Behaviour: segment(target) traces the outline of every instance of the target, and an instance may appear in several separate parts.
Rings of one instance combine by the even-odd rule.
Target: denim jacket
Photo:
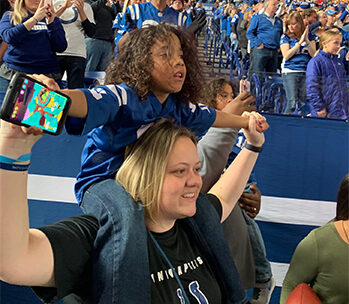
[[[93,185],[86,191],[83,202],[87,200],[94,200],[87,205],[90,209],[85,211],[99,218],[100,228],[95,242],[93,279],[94,303],[113,303],[117,304],[130,303],[136,304],[151,303],[150,296],[150,287],[151,281],[149,267],[147,241],[147,232],[144,220],[143,208],[139,202],[135,203],[131,196],[127,193],[123,187],[112,179],[108,179]],[[231,257],[223,232],[217,212],[205,195],[200,194],[197,203],[197,211],[193,217],[181,220],[192,238],[197,242],[215,272],[217,279],[222,291],[222,297],[225,303],[233,304],[247,303],[248,299],[241,286],[239,277],[234,263]],[[104,204],[108,200],[113,200],[114,204]]]

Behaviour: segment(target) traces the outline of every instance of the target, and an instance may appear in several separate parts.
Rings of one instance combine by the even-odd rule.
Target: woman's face
[[[301,29],[301,25],[295,20],[297,19],[292,18],[289,22],[288,27],[291,33],[298,34],[299,34],[299,33]]]
[[[199,194],[202,184],[202,180],[199,172],[201,164],[197,152],[196,145],[187,137],[179,137],[176,141],[169,155],[164,179],[161,194],[159,209],[159,213],[156,220],[161,224],[166,225],[173,223],[177,219],[193,216],[196,211],[196,200]]]
[[[235,98],[232,87],[227,83],[225,83],[220,91],[217,96],[216,103],[216,108],[217,110],[221,110],[229,103]]]
[[[35,13],[36,9],[37,9],[40,2],[40,0],[24,0],[25,6],[28,11],[32,13]]]

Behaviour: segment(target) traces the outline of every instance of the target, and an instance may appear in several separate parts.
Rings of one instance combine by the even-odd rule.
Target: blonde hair
[[[22,20],[28,16],[28,13],[25,5],[25,1],[23,0],[16,0],[14,4],[13,11],[12,13],[11,11],[11,21],[14,26],[18,25],[22,23]]]
[[[196,145],[196,139],[193,133],[184,127],[174,125],[169,119],[161,119],[151,127],[130,147],[128,155],[119,170],[116,176],[116,180],[123,186],[136,202],[140,201],[144,208],[147,217],[155,223],[155,216],[158,214],[162,188],[169,155],[176,141],[180,137],[188,137]]]
[[[335,37],[338,36],[342,37],[341,33],[337,30],[339,29],[331,29],[324,31],[320,36],[319,42],[320,46],[320,49],[323,49],[323,43],[326,42],[326,43],[330,41]]]

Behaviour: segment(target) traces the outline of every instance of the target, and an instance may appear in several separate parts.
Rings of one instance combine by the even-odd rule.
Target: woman
[[[289,16],[286,22],[286,32],[281,36],[280,46],[283,58],[282,67],[282,77],[287,99],[287,104],[284,113],[287,114],[291,114],[295,112],[296,108],[296,101],[300,103],[298,110],[299,110],[305,105],[306,99],[305,75],[308,62],[314,55],[316,50],[315,47],[315,41],[310,41],[308,37],[308,28],[305,28],[301,15],[297,12],[292,12]]]
[[[8,43],[8,49],[3,59],[3,63],[0,68],[0,104],[2,101],[12,75],[17,71],[32,74],[44,74],[59,81],[60,75],[60,70],[56,56],[56,52],[62,52],[66,49],[67,45],[63,28],[58,18],[56,18],[52,7],[47,1],[43,0],[39,2],[36,0],[16,0],[13,11],[5,13],[0,22],[0,35],[4,42]]]
[[[311,231],[307,237],[303,239],[297,247],[292,258],[289,269],[283,283],[280,304],[285,303],[289,295],[297,285],[304,282],[310,284],[312,288],[324,304],[336,303],[349,303],[349,295],[348,291],[349,281],[349,213],[349,173],[344,178],[338,191],[337,200],[336,216],[334,220],[321,227]]]
[[[179,299],[184,303],[194,302],[198,299],[205,297],[212,303],[247,303],[247,298],[241,287],[222,232],[220,222],[226,219],[240,196],[258,155],[254,150],[258,149],[264,144],[264,135],[256,132],[256,119],[258,113],[246,114],[250,117],[249,130],[245,130],[248,143],[220,180],[212,187],[208,196],[199,195],[202,182],[199,174],[200,164],[195,145],[195,137],[184,127],[176,127],[167,121],[162,121],[152,127],[130,148],[130,153],[116,176],[119,194],[116,198],[120,204],[132,204],[139,214],[131,219],[120,215],[119,220],[135,221],[134,229],[139,231],[136,252],[130,252],[125,248],[115,248],[115,259],[121,259],[120,254],[126,255],[126,264],[131,266],[125,269],[124,264],[120,265],[120,290],[109,291],[118,295],[119,303],[178,303]],[[8,283],[36,286],[54,287],[58,289],[35,290],[42,295],[62,297],[69,293],[74,292],[91,301],[91,279],[88,267],[92,260],[92,250],[100,251],[103,244],[93,242],[99,224],[92,216],[84,215],[64,221],[55,225],[38,229],[28,229],[28,222],[26,189],[28,161],[22,162],[17,160],[21,155],[29,153],[38,136],[24,134],[19,127],[1,122],[0,137],[1,171],[1,212],[2,216],[0,242],[7,245],[0,248],[0,278]],[[132,285],[124,285],[127,273],[132,273]],[[106,180],[105,183],[98,183],[97,187],[107,187],[114,180]],[[103,289],[105,282],[93,282],[93,287]],[[37,130],[32,128],[25,132],[37,134]],[[123,230],[114,237],[122,238]]]

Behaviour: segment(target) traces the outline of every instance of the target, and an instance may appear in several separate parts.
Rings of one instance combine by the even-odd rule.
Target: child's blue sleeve
[[[80,89],[85,95],[87,101],[88,111],[86,119],[68,119],[66,123],[66,129],[68,134],[81,135],[85,135],[95,128],[108,124],[116,120],[121,105],[127,104],[127,93],[125,89],[121,87],[113,85],[101,86],[90,89]]]
[[[181,125],[185,126],[194,132],[198,138],[201,138],[213,124],[216,118],[216,110],[205,105],[199,104],[195,105],[190,103],[189,106],[183,106],[181,112]]]

